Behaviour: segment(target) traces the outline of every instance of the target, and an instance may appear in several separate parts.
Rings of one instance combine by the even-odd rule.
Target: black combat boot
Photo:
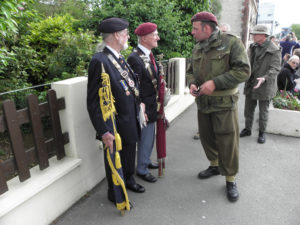
[[[265,143],[265,137],[264,132],[259,131],[258,141],[257,139],[258,143],[262,144]]]
[[[208,178],[214,175],[218,175],[220,174],[219,170],[217,166],[209,166],[208,169],[205,170],[200,172],[198,175],[199,180],[200,179],[203,179]]]
[[[239,197],[239,193],[237,189],[237,186],[235,182],[230,182],[226,181],[227,197],[229,201],[233,202],[237,201]]]
[[[250,130],[246,128],[244,128],[240,133],[240,137],[251,136],[251,130]]]

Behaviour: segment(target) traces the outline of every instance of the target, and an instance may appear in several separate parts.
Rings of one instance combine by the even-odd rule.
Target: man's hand
[[[255,89],[259,88],[261,85],[261,84],[265,82],[265,78],[261,77],[257,78],[258,82],[256,86],[253,88]]]
[[[200,86],[200,91],[199,95],[209,95],[213,93],[216,88],[215,84],[213,80],[209,80],[205,82]]]
[[[113,153],[113,143],[115,139],[115,137],[109,132],[105,133],[102,137],[102,140],[106,148],[107,147],[109,148],[111,153]]]
[[[190,94],[195,97],[199,96],[199,93],[197,93],[199,89],[195,84],[191,84],[190,87]]]
[[[146,113],[145,107],[146,107],[144,103],[141,103],[141,107],[143,111],[146,122],[148,122],[148,117]]]

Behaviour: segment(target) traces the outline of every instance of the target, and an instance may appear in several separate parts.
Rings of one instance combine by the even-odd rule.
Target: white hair
[[[106,47],[108,41],[109,42],[113,37],[113,33],[103,33],[101,34],[103,41],[96,46],[96,52],[102,52],[105,47]]]
[[[228,32],[231,31],[231,28],[229,24],[225,23],[224,23],[220,25],[219,28],[220,30],[224,32]]]
[[[299,57],[296,55],[294,55],[290,57],[288,61],[297,60],[299,61]]]

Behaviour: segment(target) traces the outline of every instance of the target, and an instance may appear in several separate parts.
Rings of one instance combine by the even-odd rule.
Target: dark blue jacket
[[[157,92],[159,89],[159,69],[157,63],[156,64],[157,72],[156,72],[152,63],[150,63],[150,65],[152,72],[153,76],[157,81],[157,87],[156,91],[152,82],[151,76],[149,72],[145,67],[144,61],[143,61],[139,55],[140,55],[144,54],[142,50],[138,48],[137,47],[136,51],[132,52],[128,58],[127,62],[131,67],[137,76],[138,76],[140,84],[140,96],[141,102],[145,103],[146,109],[146,113],[150,122],[155,122],[157,119]]]
[[[123,143],[134,143],[138,141],[140,136],[140,127],[138,118],[139,108],[139,102],[135,97],[133,92],[130,89],[130,95],[126,95],[126,93],[120,82],[123,79],[117,69],[112,63],[107,56],[107,54],[111,54],[115,58],[118,63],[119,61],[109,49],[105,48],[103,52],[99,52],[94,55],[89,65],[88,72],[87,102],[87,107],[91,121],[97,133],[97,139],[101,140],[102,135],[108,131],[113,134],[113,127],[111,121],[104,122],[100,106],[100,102],[98,93],[99,89],[102,85],[101,72],[102,74],[101,63],[104,65],[105,72],[109,74],[112,94],[115,100],[116,113],[116,123],[118,132],[120,135]],[[131,77],[138,89],[138,82],[134,74],[131,73]]]

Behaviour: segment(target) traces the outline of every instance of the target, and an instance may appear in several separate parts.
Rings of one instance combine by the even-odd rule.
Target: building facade
[[[257,24],[258,6],[259,0],[221,0],[222,7],[220,23],[226,23],[230,25],[231,29],[231,33],[241,37],[242,40],[246,47],[249,45],[249,32],[252,27]]]

